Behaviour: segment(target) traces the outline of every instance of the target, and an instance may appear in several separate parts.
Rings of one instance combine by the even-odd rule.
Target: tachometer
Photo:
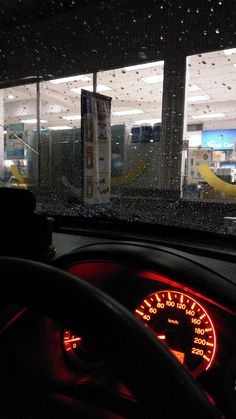
[[[181,292],[173,290],[165,290],[153,293],[147,296],[135,310],[135,315],[143,320],[154,332],[159,339],[163,341],[177,358],[182,363],[189,369],[195,377],[205,370],[209,369],[213,361],[216,348],[216,335],[212,321],[206,310],[193,298]]]

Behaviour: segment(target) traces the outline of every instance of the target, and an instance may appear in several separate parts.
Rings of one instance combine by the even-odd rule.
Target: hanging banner
[[[23,141],[24,133],[24,124],[10,124],[8,128],[8,131],[6,145],[6,159],[13,160],[25,159],[24,158],[24,145]]]
[[[111,118],[111,98],[84,90],[81,90],[81,139],[82,171],[81,175],[82,179],[82,190],[83,200],[85,205],[102,204],[110,202],[111,172],[111,126],[110,122]]]

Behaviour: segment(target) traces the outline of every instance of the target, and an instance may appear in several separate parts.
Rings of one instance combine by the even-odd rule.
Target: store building
[[[67,6],[65,1],[62,10],[52,8],[42,9],[34,2],[29,16],[16,8],[13,14],[19,21],[17,34],[11,27],[10,14],[1,30],[1,41],[0,84],[2,88],[0,99],[0,179],[3,184],[27,185],[50,184],[56,187],[66,184],[79,189],[81,180],[80,146],[81,142],[81,116],[80,99],[81,89],[93,91],[96,72],[96,91],[112,98],[111,126],[112,132],[112,187],[115,193],[125,191],[141,193],[149,188],[157,197],[180,198],[188,185],[204,186],[208,183],[195,169],[191,170],[192,153],[200,148],[203,156],[209,152],[210,157],[203,161],[215,175],[234,185],[235,180],[236,96],[236,37],[234,29],[234,13],[231,18],[227,10],[234,9],[233,2],[202,2],[202,7],[196,7],[195,2],[176,1],[175,4],[148,0],[145,4],[141,1],[121,1],[111,6],[100,1]],[[196,196],[205,199],[214,197],[208,190],[208,194]],[[21,62],[21,66],[15,66],[14,62]],[[194,35],[197,26],[199,36]],[[94,24],[94,14],[98,18]],[[201,164],[197,157],[196,165]]]

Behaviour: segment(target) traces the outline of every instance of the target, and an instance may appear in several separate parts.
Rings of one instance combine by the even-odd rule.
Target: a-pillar
[[[163,103],[161,131],[160,154],[158,160],[158,189],[161,197],[178,199],[181,194],[181,168],[183,141],[184,129],[185,90],[186,78],[186,57],[180,56],[176,52],[169,55],[165,60],[164,72]]]

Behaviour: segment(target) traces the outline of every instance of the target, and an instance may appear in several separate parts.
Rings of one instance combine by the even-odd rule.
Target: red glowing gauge
[[[209,369],[214,359],[216,348],[216,336],[212,320],[207,312],[198,302],[188,295],[175,290],[165,290],[148,295],[135,310],[135,315],[140,318],[150,327],[157,337],[165,343],[171,351],[178,359],[182,363],[188,368],[195,377],[205,370]]]
[[[86,369],[95,368],[102,364],[101,363],[96,354],[91,351],[87,346],[85,341],[80,336],[69,329],[65,329],[63,339],[64,348],[70,359],[81,367]]]
[[[73,352],[77,350],[81,343],[82,338],[72,333],[71,332],[71,331],[67,329],[67,330],[64,331],[64,346],[66,351],[73,351]]]

